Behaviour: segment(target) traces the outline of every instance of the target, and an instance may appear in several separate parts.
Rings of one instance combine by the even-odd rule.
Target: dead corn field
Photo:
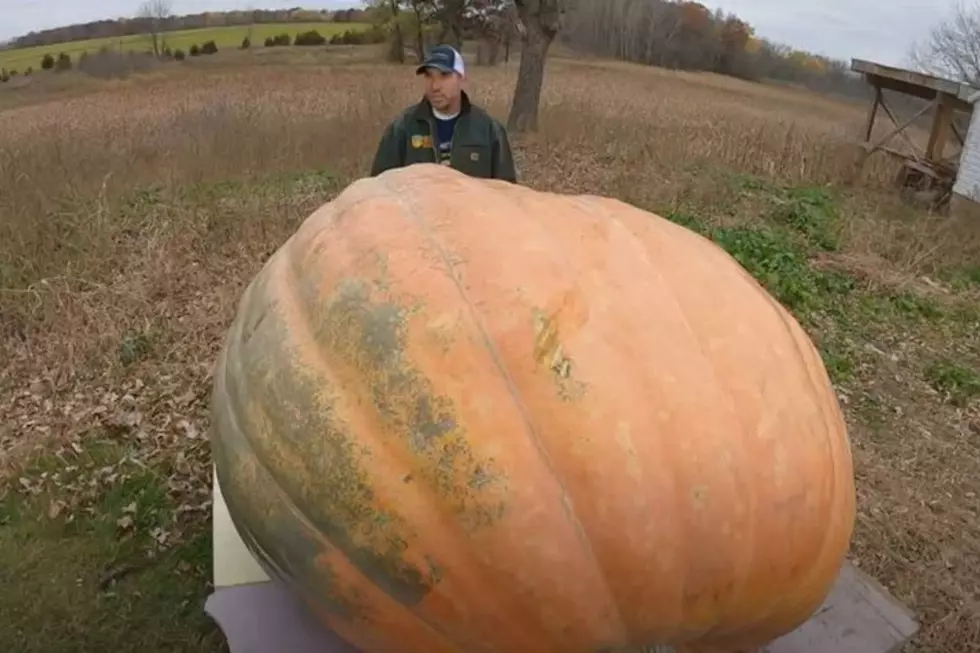
[[[384,124],[419,95],[411,69],[364,63],[302,64],[177,66],[123,81],[81,81],[61,96],[26,87],[0,101],[0,392],[0,612],[0,649],[57,651],[57,637],[131,650],[111,626],[97,633],[89,621],[102,610],[133,620],[171,597],[112,571],[136,557],[138,569],[173,563],[181,611],[141,642],[142,650],[216,651],[215,636],[197,616],[207,588],[210,472],[206,439],[210,367],[245,283],[309,213],[366,170]],[[663,214],[716,239],[788,305],[819,344],[849,419],[858,478],[859,510],[851,557],[914,610],[924,624],[912,650],[946,653],[980,650],[980,226],[963,219],[928,215],[904,206],[885,187],[896,171],[890,163],[874,160],[856,186],[844,185],[865,109],[788,89],[613,63],[555,58],[548,67],[539,134],[514,139],[521,180],[540,189],[608,194]],[[514,63],[474,70],[469,92],[495,115],[504,118],[517,69]],[[70,543],[80,523],[91,523],[84,550]]]

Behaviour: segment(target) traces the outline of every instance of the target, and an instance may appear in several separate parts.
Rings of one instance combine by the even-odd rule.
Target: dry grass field
[[[384,123],[419,95],[411,69],[373,63],[370,49],[361,61],[267,61],[261,66],[221,53],[205,65],[169,67],[123,81],[83,80],[64,88],[24,87],[0,97],[0,588],[0,650],[52,653],[66,651],[217,651],[221,640],[201,611],[210,572],[207,414],[211,364],[245,283],[309,213],[366,170]],[[856,186],[843,185],[864,109],[794,91],[711,76],[557,57],[548,64],[540,134],[514,139],[522,181],[540,189],[607,194],[650,209],[711,237],[733,254],[797,315],[819,345],[851,424],[860,506],[851,557],[916,611],[924,626],[911,650],[936,653],[980,651],[980,225],[910,209],[885,188],[895,169],[877,161]],[[470,92],[495,115],[505,117],[517,70],[514,65],[473,69]]]

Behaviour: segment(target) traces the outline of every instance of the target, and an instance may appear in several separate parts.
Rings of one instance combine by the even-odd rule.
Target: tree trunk
[[[493,34],[488,41],[488,64],[491,66],[495,66],[499,63],[500,44],[499,35]]]
[[[556,33],[544,30],[538,22],[525,20],[525,31],[516,86],[507,124],[507,130],[516,132],[536,131],[538,126],[538,114],[547,54]]]
[[[401,64],[405,64],[404,45],[404,36],[401,28],[399,6],[398,0],[391,0],[390,5],[394,26],[394,30],[392,35],[393,39],[390,45],[389,56],[389,60]]]
[[[417,28],[416,33],[416,45],[418,61],[420,64],[424,60],[425,52],[423,30],[423,20],[419,6],[416,4],[415,9],[416,24]]]
[[[395,30],[391,36],[391,42],[388,47],[388,60],[397,63],[405,63],[405,38],[402,34],[402,29],[401,25],[395,24]]]
[[[442,24],[439,42],[443,44],[450,45],[458,50],[462,49],[462,29],[457,23],[445,21]]]

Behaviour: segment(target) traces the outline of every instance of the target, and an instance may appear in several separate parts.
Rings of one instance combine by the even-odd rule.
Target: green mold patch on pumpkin
[[[219,476],[226,502],[242,537],[265,567],[271,567],[277,575],[296,586],[305,595],[314,596],[318,604],[331,614],[347,620],[368,620],[369,616],[355,589],[341,586],[337,574],[322,562],[323,557],[333,549],[302,515],[254,456],[238,456],[225,462],[226,473]]]
[[[371,493],[359,468],[351,438],[320,413],[320,405],[298,405],[294,400],[300,394],[315,402],[316,389],[289,365],[289,354],[281,353],[282,316],[277,307],[263,304],[264,310],[246,312],[231,330],[227,354],[216,372],[212,449],[226,501],[241,532],[265,564],[299,582],[300,589],[312,592],[327,611],[344,619],[366,619],[363,608],[350,588],[339,589],[334,571],[317,562],[336,545],[350,557],[364,558],[374,552],[367,545],[354,541],[352,535],[361,531],[356,516],[370,511]],[[371,576],[368,569],[384,569],[387,586],[414,602],[424,595],[411,580],[412,570],[391,569],[392,564],[368,565],[362,571],[376,583],[384,573]],[[268,276],[262,274],[249,289],[242,304],[247,308],[255,307],[254,301],[268,293]],[[288,424],[292,428],[277,428],[275,424]],[[395,558],[400,561],[400,551],[394,551]],[[320,483],[310,481],[319,474]]]
[[[317,339],[324,343],[329,353],[356,371],[358,379],[362,379],[386,431],[402,438],[422,465],[411,471],[412,475],[423,480],[451,504],[457,517],[470,529],[498,520],[505,507],[498,501],[486,499],[486,490],[504,481],[490,459],[481,460],[473,452],[450,399],[433,393],[430,382],[406,359],[404,343],[407,317],[420,307],[404,308],[384,298],[374,298],[368,282],[347,279],[341,283],[332,299],[318,312],[313,321],[318,331]]]
[[[296,370],[275,368],[270,379],[273,390],[262,402],[263,411],[272,423],[287,425],[275,432],[285,440],[271,443],[264,439],[258,456],[270,471],[273,482],[331,544],[341,550],[362,573],[391,596],[408,605],[419,603],[431,589],[417,569],[402,559],[409,538],[413,535],[411,526],[396,514],[377,506],[369,477],[360,464],[364,453],[342,424],[336,421],[316,398],[320,387]],[[272,533],[281,548],[294,545],[281,539],[282,534]],[[278,506],[272,512],[286,519],[297,519],[283,515],[286,506]]]
[[[335,401],[345,390],[323,369],[312,369],[298,359],[297,346],[308,352],[321,347],[325,337],[295,326],[294,320],[313,321],[318,332],[330,318],[309,315],[300,296],[284,296],[276,310],[269,310],[260,327],[249,329],[250,340],[245,344],[240,330],[233,335],[228,357],[236,367],[226,381],[225,401],[238,426],[219,436],[229,440],[227,446],[243,449],[246,443],[252,449],[250,465],[261,465],[269,477],[263,480],[255,468],[248,475],[248,485],[232,493],[249,491],[250,501],[273,501],[272,493],[281,492],[278,503],[264,507],[270,512],[255,514],[252,524],[298,522],[301,515],[288,513],[294,506],[326,542],[340,550],[357,569],[382,590],[405,605],[417,605],[432,589],[431,577],[403,558],[415,534],[408,521],[379,505],[363,463],[371,453],[368,447],[359,443],[335,408]],[[272,555],[284,556],[287,549],[296,549],[293,564],[305,556],[318,557],[319,551],[302,550],[306,537],[270,530],[255,536]],[[367,351],[379,357],[386,346],[395,345],[377,315]],[[420,437],[439,437],[439,425],[434,425],[425,405],[417,404],[417,415],[429,428],[420,430]],[[352,612],[348,595],[340,591],[332,608],[342,613]],[[251,301],[267,294],[266,276],[250,291]],[[281,556],[276,563],[287,564]],[[256,494],[255,486],[265,488]]]
[[[242,461],[228,461],[237,469],[229,495],[229,507],[240,512],[256,540],[271,555],[276,566],[294,572],[297,565],[306,568],[322,550],[310,548],[308,538],[297,533],[299,519],[306,518],[326,542],[342,551],[367,578],[392,596],[409,605],[417,604],[430,590],[419,571],[401,559],[409,526],[395,515],[376,506],[368,477],[359,464],[363,452],[342,424],[338,423],[318,398],[322,388],[276,355],[255,354],[255,361],[245,364],[230,395],[262,391],[262,398],[239,404],[241,433],[230,432],[222,437],[231,441],[238,437],[241,450],[246,441],[254,451],[242,454]],[[328,607],[342,616],[356,612],[344,595],[338,592]],[[255,348],[239,353],[243,358],[267,349],[258,336],[252,341]],[[329,593],[317,576],[318,592]],[[270,313],[270,322],[279,319]]]

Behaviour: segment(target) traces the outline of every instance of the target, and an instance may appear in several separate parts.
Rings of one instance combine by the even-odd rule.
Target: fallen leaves
[[[53,500],[49,503],[49,507],[47,513],[47,517],[52,520],[57,519],[61,515],[63,510],[68,507],[67,503],[61,500]]]
[[[206,520],[211,506],[210,485],[210,454],[207,436],[210,363],[174,365],[164,369],[155,361],[148,365],[113,368],[102,378],[57,369],[58,361],[50,359],[49,367],[38,371],[37,360],[25,346],[17,350],[7,343],[6,366],[0,379],[0,459],[0,487],[8,485],[20,496],[42,501],[40,511],[48,520],[69,523],[79,518],[112,520],[119,538],[140,538],[159,551],[180,544],[184,535]],[[161,506],[145,506],[139,498],[140,492],[158,492],[163,497]],[[201,339],[200,360],[209,361],[217,344]],[[112,493],[123,496],[124,505],[111,508],[103,504]],[[184,306],[184,313],[193,314],[201,308],[192,304]],[[220,340],[221,332],[217,328],[210,334],[215,341]],[[13,379],[28,379],[15,387]]]

